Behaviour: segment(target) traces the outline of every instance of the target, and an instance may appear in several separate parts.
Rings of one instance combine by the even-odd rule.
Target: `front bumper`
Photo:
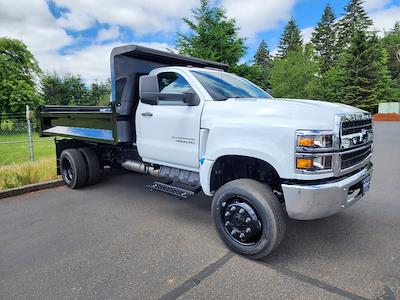
[[[372,163],[370,163],[357,173],[334,182],[325,183],[312,185],[308,184],[282,184],[282,188],[285,200],[286,209],[289,217],[293,219],[304,220],[318,219],[332,215],[350,206],[359,200],[365,193],[362,183],[362,180],[372,175],[373,167]]]

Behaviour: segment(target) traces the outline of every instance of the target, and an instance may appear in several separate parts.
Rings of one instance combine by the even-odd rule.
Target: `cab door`
[[[200,104],[196,106],[189,106],[179,99],[160,100],[158,105],[151,105],[140,102],[136,114],[136,123],[137,147],[140,155],[144,161],[164,165],[181,168],[194,170],[199,168],[199,147],[200,121],[203,104],[203,101],[200,96]],[[194,83],[182,72],[176,71],[161,72],[157,74],[160,93],[171,93],[194,92],[199,95]]]

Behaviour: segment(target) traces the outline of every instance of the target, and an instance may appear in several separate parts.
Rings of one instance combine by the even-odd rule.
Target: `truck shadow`
[[[342,259],[344,255],[354,254],[359,255],[362,250],[357,239],[361,240],[364,233],[361,227],[367,221],[358,216],[354,209],[349,210],[327,218],[309,221],[287,220],[286,236],[281,244],[265,261],[271,263],[282,263],[287,264],[293,261],[306,260],[311,257],[325,260]],[[189,220],[191,225],[214,230],[211,217],[211,206],[212,198],[205,196],[202,192],[187,199],[181,199],[161,192],[148,190],[145,185],[158,180],[153,177],[134,174],[118,173],[111,173],[102,180],[104,194],[115,193],[115,180],[124,187],[117,190],[120,196],[117,200],[123,202],[140,201],[145,206],[157,207],[158,212],[167,218],[182,221],[182,225]]]
[[[362,254],[361,252],[369,250],[359,246],[362,242],[364,233],[361,228],[360,221],[349,212],[343,212],[327,218],[307,221],[291,220],[289,219],[287,223],[287,229],[285,238],[279,247],[268,257],[263,260],[266,262],[286,265],[294,262],[316,260],[326,260],[339,262],[352,256],[357,257]]]

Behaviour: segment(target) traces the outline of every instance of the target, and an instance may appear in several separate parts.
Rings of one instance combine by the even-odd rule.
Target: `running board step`
[[[156,182],[146,185],[149,189],[154,190],[160,191],[178,197],[182,199],[186,199],[194,195],[198,190],[193,191],[174,186],[164,183],[156,181]]]

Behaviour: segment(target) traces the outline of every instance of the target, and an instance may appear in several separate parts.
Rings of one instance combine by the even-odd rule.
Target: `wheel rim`
[[[261,220],[254,208],[246,198],[239,196],[235,196],[221,203],[221,214],[222,224],[229,237],[240,244],[249,246],[257,243],[261,237],[263,228],[262,227]]]
[[[61,167],[62,175],[66,183],[68,183],[68,184],[72,182],[74,174],[71,162],[69,158],[67,157],[65,157],[62,162],[61,165]]]

